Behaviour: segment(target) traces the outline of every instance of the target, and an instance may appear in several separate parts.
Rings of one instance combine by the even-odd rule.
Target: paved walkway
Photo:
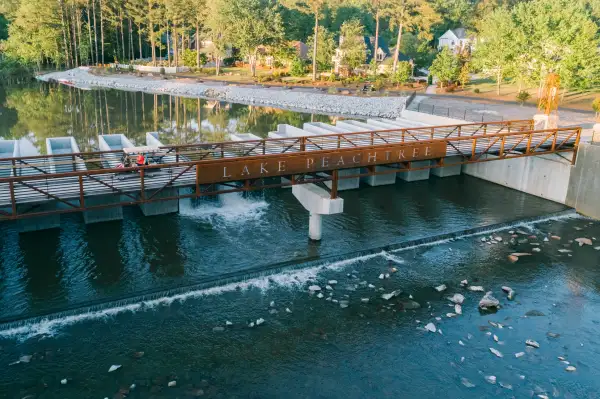
[[[433,96],[423,95],[418,95],[410,106],[410,110],[418,110],[425,113],[431,113],[433,108],[437,108],[435,114],[442,115],[441,110],[445,110],[449,109],[451,116],[458,117],[463,114],[471,115],[470,120],[479,119],[480,114],[485,121],[490,121],[496,117],[500,117],[505,120],[526,119],[530,119],[538,112],[536,108],[531,106],[520,106],[515,103],[505,102],[490,102],[482,99],[464,98],[460,98],[457,96],[447,96],[443,95]],[[594,114],[590,112],[573,110],[572,109],[566,110],[559,108],[559,127],[579,125],[585,128],[591,128],[595,121]]]

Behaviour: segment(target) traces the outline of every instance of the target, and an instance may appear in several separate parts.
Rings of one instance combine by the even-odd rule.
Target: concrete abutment
[[[303,184],[292,186],[292,192],[305,209],[310,212],[309,221],[309,239],[319,241],[322,237],[322,215],[329,215],[342,213],[344,201],[342,198],[331,198],[331,194],[326,190],[314,184]]]

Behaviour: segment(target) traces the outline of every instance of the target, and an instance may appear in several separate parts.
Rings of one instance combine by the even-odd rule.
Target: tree
[[[233,45],[241,50],[248,58],[252,76],[256,76],[256,65],[259,46],[265,46],[277,44],[283,39],[283,27],[281,17],[277,11],[276,6],[271,0],[230,0],[222,3],[221,11],[223,18],[224,28]]]
[[[460,71],[458,76],[458,80],[461,84],[463,91],[465,87],[470,81],[470,66],[469,62],[464,62],[460,69]]]
[[[335,53],[336,45],[333,33],[329,32],[326,28],[321,28],[318,33],[316,59],[318,70],[323,70],[331,68],[331,62],[332,58]],[[313,47],[315,41],[313,36],[309,37],[309,42],[313,42]],[[314,55],[314,48],[311,49]]]
[[[366,62],[367,52],[367,48],[364,39],[363,27],[359,20],[351,20],[346,22],[341,26],[340,39],[340,49],[342,52],[342,64],[347,65],[351,71],[355,69]]]
[[[220,72],[220,66],[231,41],[228,35],[229,30],[226,29],[227,17],[222,11],[222,3],[228,0],[213,0],[207,3],[207,16],[204,25],[209,39],[212,41],[213,49],[212,53],[215,64],[215,74],[218,76]]]
[[[401,42],[403,31],[405,30],[410,32],[419,31],[419,36],[428,40],[432,40],[429,31],[431,26],[440,20],[440,16],[426,0],[386,0],[383,6],[382,13],[390,18],[390,27],[396,27],[398,31],[393,64],[393,71],[397,71],[399,52],[402,44]]]
[[[502,8],[494,11],[488,15],[481,21],[479,34],[477,44],[472,56],[473,62],[478,69],[482,71],[484,75],[493,77],[496,81],[498,96],[500,93],[500,87],[505,77],[509,77],[513,75],[515,70],[516,50],[518,46],[516,44],[517,37],[515,24],[509,10]]]
[[[317,53],[318,45],[317,41],[319,36],[319,19],[326,7],[332,4],[334,0],[281,0],[282,4],[287,8],[294,9],[306,14],[314,15],[313,51],[312,68],[312,80],[315,81],[317,76]]]
[[[528,71],[530,80],[537,80],[542,84],[548,72],[557,72],[561,78],[561,84],[570,88],[588,88],[598,83],[600,74],[600,57],[597,49],[600,44],[598,37],[598,25],[594,19],[593,12],[594,8],[588,9],[583,1],[556,0],[534,0],[530,2],[517,4],[512,12],[512,16],[518,33],[517,38],[517,45],[520,58],[520,71]]]
[[[397,84],[398,88],[402,84],[408,82],[411,77],[412,68],[411,63],[404,61],[398,63],[397,70],[393,73],[392,77],[392,81]]]
[[[442,88],[447,84],[456,80],[458,76],[460,68],[458,58],[445,46],[438,54],[434,60],[429,72],[439,80]]]

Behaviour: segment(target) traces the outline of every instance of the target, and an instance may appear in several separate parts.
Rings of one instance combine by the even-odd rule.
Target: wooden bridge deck
[[[232,191],[253,190],[286,184],[275,184],[263,178],[288,176],[292,184],[339,179],[337,169],[364,167],[361,173],[343,178],[404,171],[554,153],[572,153],[574,161],[581,128],[567,128],[533,131],[533,121],[527,120],[374,131],[290,138],[214,143],[208,143],[160,147],[163,163],[141,167],[118,169],[105,167],[122,152],[112,151],[3,159],[0,165],[2,171],[0,181],[0,219],[16,219],[44,214],[35,210],[35,204],[50,201],[57,201],[65,206],[55,212],[70,212],[99,209],[104,206],[86,206],[86,198],[97,196],[119,196],[120,200],[109,206],[136,204],[177,198],[194,197]],[[167,196],[165,188],[191,187],[190,192]],[[417,167],[413,163],[420,160],[431,160],[430,165]],[[384,171],[376,170],[376,166],[388,165]],[[229,188],[219,189],[216,184],[225,184]]]

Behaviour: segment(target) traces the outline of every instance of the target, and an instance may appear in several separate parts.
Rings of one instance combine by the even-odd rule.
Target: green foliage
[[[517,94],[516,98],[518,102],[522,105],[531,97],[531,94],[529,92],[525,91],[521,91]]]
[[[457,56],[446,47],[444,47],[438,54],[434,60],[429,72],[440,81],[442,87],[456,80],[458,76],[460,67]]]
[[[293,61],[290,68],[290,74],[293,76],[305,76],[306,74],[305,62],[298,57],[295,57]]]
[[[165,75],[165,68],[163,67],[161,67],[159,71],[160,75]]]
[[[9,58],[4,58],[0,63],[0,83],[13,79],[23,77],[32,76],[33,72],[31,68],[15,59]]]
[[[470,65],[467,61],[461,66],[460,71],[458,77],[458,81],[461,85],[463,89],[470,81]]]
[[[351,20],[346,22],[342,25],[340,34],[343,40],[341,40],[340,49],[342,52],[342,64],[347,66],[352,70],[364,64],[366,60],[366,53],[367,49],[363,37],[363,27],[359,20]]]
[[[381,78],[377,78],[373,84],[372,88],[376,91],[380,91],[385,85],[385,83],[383,79]]]
[[[331,60],[337,46],[335,40],[334,34],[322,26],[318,31],[317,44],[317,54],[316,58],[318,70],[327,70],[331,68]],[[308,38],[309,52],[312,56],[314,48],[314,34]]]
[[[592,103],[592,107],[594,111],[595,111],[597,116],[600,114],[600,97],[596,97],[593,101]]]
[[[189,67],[195,67],[197,64],[197,50],[185,49],[183,53],[182,59],[183,61],[183,65]]]
[[[480,93],[480,89],[478,88],[476,88],[472,91],[476,94],[479,94]]]
[[[409,62],[402,61],[398,63],[396,72],[391,77],[392,82],[399,86],[408,82],[411,77],[412,68]]]

